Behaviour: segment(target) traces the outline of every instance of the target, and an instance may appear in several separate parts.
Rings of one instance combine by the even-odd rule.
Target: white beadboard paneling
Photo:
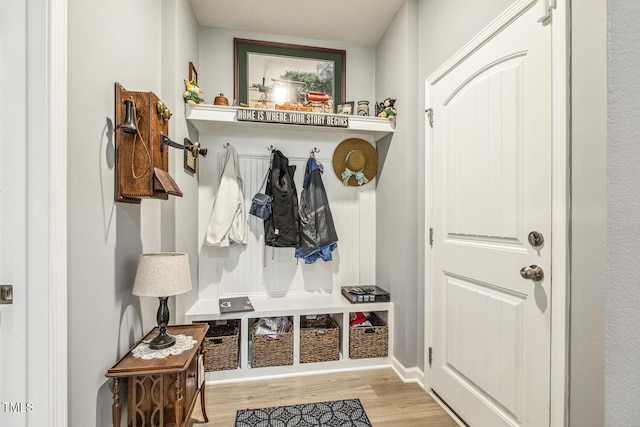
[[[200,196],[199,228],[201,235],[201,247],[199,271],[200,298],[215,298],[233,295],[265,295],[278,296],[295,293],[322,292],[338,292],[341,285],[360,283],[373,283],[375,247],[375,180],[361,188],[345,187],[333,172],[331,154],[343,137],[328,142],[322,138],[310,141],[298,142],[288,138],[284,140],[270,139],[268,133],[260,135],[260,144],[251,138],[234,137],[222,139],[212,135],[201,141],[210,151],[210,156],[199,163]],[[294,248],[280,248],[264,247],[263,221],[248,214],[249,230],[249,241],[247,246],[232,246],[228,248],[214,248],[205,244],[205,234],[225,157],[225,150],[222,145],[230,141],[238,151],[246,206],[248,211],[253,196],[258,192],[267,173],[270,153],[267,147],[272,146],[283,152],[296,167],[295,178],[299,198],[309,152],[315,147],[321,150],[315,157],[324,167],[323,179],[338,236],[338,248],[333,251],[333,261],[327,262],[320,260],[308,265],[294,257]],[[308,132],[300,135],[308,139]]]

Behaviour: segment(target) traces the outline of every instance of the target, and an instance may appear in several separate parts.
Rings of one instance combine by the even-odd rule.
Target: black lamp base
[[[159,301],[160,303],[157,314],[157,321],[159,329],[159,334],[149,342],[149,347],[155,350],[168,348],[174,345],[176,341],[174,337],[166,333],[166,328],[169,321],[169,312],[167,303],[168,297],[159,297]]]
[[[149,347],[155,350],[168,348],[174,345],[176,341],[175,337],[167,334],[166,331],[161,331],[156,337],[149,342]]]

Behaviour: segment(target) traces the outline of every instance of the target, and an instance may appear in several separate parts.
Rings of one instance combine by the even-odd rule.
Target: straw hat
[[[333,158],[333,167],[337,177],[342,181],[344,185],[353,186],[358,186],[366,184],[376,175],[378,166],[378,157],[376,149],[368,142],[362,139],[356,138],[350,138],[341,142],[334,151]]]

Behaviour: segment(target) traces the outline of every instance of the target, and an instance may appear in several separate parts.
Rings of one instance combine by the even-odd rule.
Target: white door
[[[465,422],[474,427],[527,426],[548,426],[550,414],[551,176],[552,123],[551,116],[551,25],[538,23],[539,9],[530,5],[527,11],[512,20],[471,54],[445,72],[431,87],[431,106],[433,110],[432,149],[432,223],[434,235],[432,254],[432,388]],[[545,274],[541,281],[521,277],[521,268],[538,265]],[[527,238],[533,230],[543,236],[544,244],[534,247]]]

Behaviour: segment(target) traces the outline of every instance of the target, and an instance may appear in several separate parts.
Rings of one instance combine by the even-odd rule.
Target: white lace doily
[[[193,348],[196,342],[192,337],[181,334],[173,335],[177,342],[172,346],[168,348],[155,350],[150,348],[148,343],[143,341],[134,349],[132,353],[134,357],[147,360],[164,358],[170,355],[178,355],[189,349]]]

